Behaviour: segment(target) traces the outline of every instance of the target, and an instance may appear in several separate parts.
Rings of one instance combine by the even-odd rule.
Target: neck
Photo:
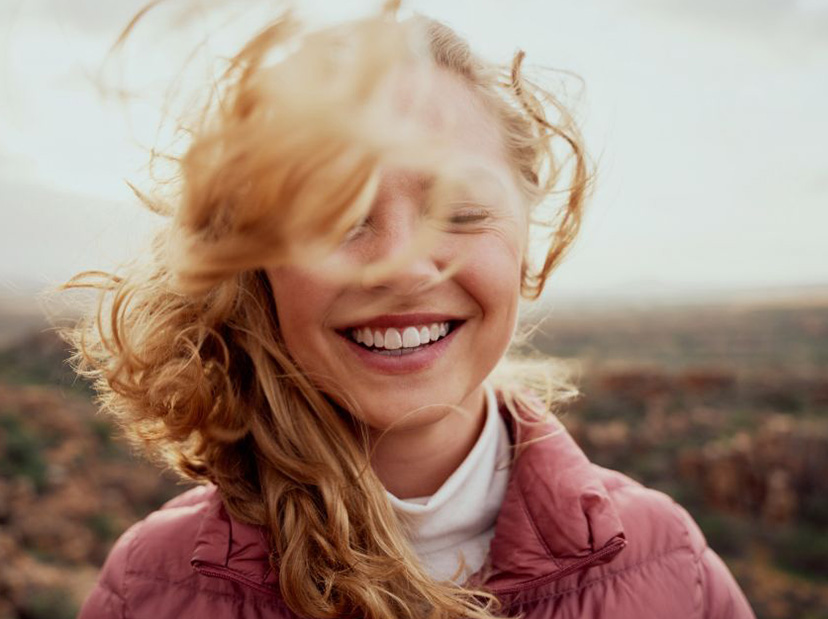
[[[435,493],[463,461],[477,441],[485,422],[486,403],[485,392],[481,385],[460,404],[463,414],[451,409],[437,421],[424,426],[383,433],[377,432],[371,437],[377,441],[373,444],[372,467],[387,490],[400,499],[429,496]]]

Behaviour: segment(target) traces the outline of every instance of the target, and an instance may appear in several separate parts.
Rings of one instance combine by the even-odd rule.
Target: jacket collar
[[[499,394],[498,403],[518,452],[512,468],[504,502],[498,517],[486,564],[468,580],[467,584],[486,587],[501,596],[536,587],[592,565],[612,560],[626,544],[624,531],[618,514],[606,489],[597,474],[597,470],[558,420],[554,418],[539,424],[516,423]],[[269,567],[266,531],[260,526],[240,522],[230,517],[220,500],[219,494],[215,489],[210,495],[197,536],[191,563],[196,570],[204,574],[232,580],[272,593],[278,593],[278,575]]]
[[[482,584],[500,596],[539,586],[591,565],[608,562],[626,546],[625,533],[615,506],[597,473],[597,467],[591,463],[558,419],[553,416],[541,422],[535,421],[518,405],[515,412],[525,423],[517,423],[498,394],[499,410],[507,423],[516,452],[504,501],[498,516],[487,562],[480,571],[471,578],[469,584]]]
[[[231,580],[271,593],[278,593],[278,576],[269,565],[268,541],[264,527],[238,521],[229,515],[222,502],[217,488],[213,486],[208,496],[206,508],[198,531],[191,561],[191,565],[201,573]]]

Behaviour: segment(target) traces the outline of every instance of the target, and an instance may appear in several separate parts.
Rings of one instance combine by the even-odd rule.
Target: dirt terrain
[[[762,619],[828,618],[828,383],[828,299],[813,297],[793,302],[742,302],[551,310],[530,340],[533,351],[578,361],[581,396],[560,414],[576,439],[596,462],[622,471],[673,496],[693,513],[713,547],[725,558]],[[22,306],[0,303],[0,557],[0,619],[58,619],[74,617],[113,541],[125,528],[186,487],[133,455],[115,435],[109,420],[97,414],[88,387],[73,377],[65,362],[66,349],[41,317]]]

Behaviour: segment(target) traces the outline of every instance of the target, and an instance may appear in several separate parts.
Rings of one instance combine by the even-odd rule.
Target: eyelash
[[[462,225],[482,222],[490,218],[490,211],[481,207],[470,207],[449,215],[446,219],[447,223],[451,225]],[[370,222],[370,215],[353,226],[345,236],[345,241],[351,240],[359,234]]]
[[[473,207],[462,210],[448,217],[448,222],[454,224],[478,223],[487,219],[490,217],[490,213],[487,209],[480,207]]]
[[[345,235],[345,239],[346,241],[354,237],[358,234],[369,224],[370,216],[365,216],[356,223],[351,227]]]

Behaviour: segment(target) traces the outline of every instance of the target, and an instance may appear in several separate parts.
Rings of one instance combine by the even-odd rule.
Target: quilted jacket
[[[665,494],[649,489],[620,473],[592,464],[556,419],[543,426],[515,425],[503,408],[514,442],[545,436],[523,448],[513,464],[507,490],[484,567],[471,577],[472,584],[485,586],[499,597],[507,614],[522,612],[527,619],[611,618],[616,619],[747,619],[755,617],[744,595],[720,557],[707,545],[703,534],[687,512]],[[127,530],[112,548],[95,586],[81,610],[79,619],[120,619],[245,618],[296,619],[279,594],[278,575],[268,566],[266,541],[261,527],[236,521],[227,515],[215,486],[207,485],[183,493]]]

